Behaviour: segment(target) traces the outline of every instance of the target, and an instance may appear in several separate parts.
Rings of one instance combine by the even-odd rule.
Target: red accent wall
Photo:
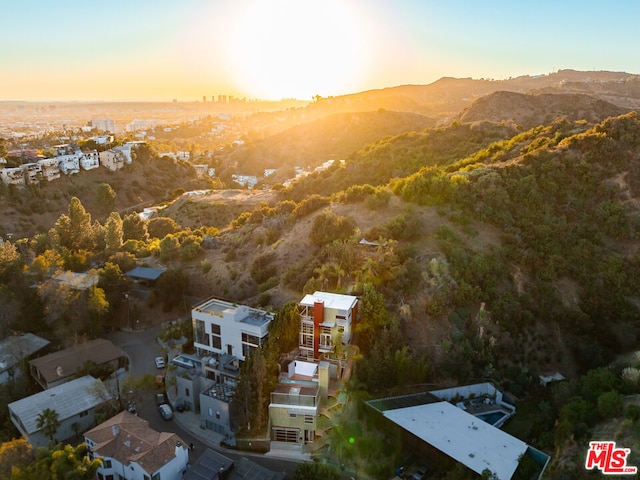
[[[314,302],[314,358],[317,359],[319,358],[320,334],[320,325],[324,319],[324,302]]]

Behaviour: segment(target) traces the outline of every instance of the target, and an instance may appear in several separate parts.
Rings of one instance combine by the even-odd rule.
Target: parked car
[[[166,403],[165,398],[163,393],[160,393],[156,394],[156,405],[159,406],[165,403]]]
[[[165,367],[165,362],[164,357],[156,357],[155,359],[155,363],[156,367],[160,369]]]
[[[168,404],[164,403],[166,404],[162,404],[158,407],[161,415],[164,420],[171,420],[173,417],[173,412],[171,408]]]

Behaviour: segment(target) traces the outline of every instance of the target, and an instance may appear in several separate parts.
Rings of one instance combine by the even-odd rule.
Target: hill
[[[159,158],[157,154],[147,146],[138,149],[136,158],[132,164],[119,171],[115,172],[102,168],[81,172],[75,175],[63,176],[50,182],[44,182],[20,190],[0,183],[4,200],[4,207],[0,212],[0,235],[13,234],[14,238],[26,237],[45,232],[53,227],[60,214],[66,213],[71,197],[78,197],[86,209],[95,219],[102,220],[109,214],[99,204],[96,192],[99,184],[108,183],[116,193],[114,208],[122,214],[128,213],[136,208],[166,201],[174,198],[177,187],[192,190],[212,187],[210,180],[199,178],[192,166],[184,162],[175,162],[167,157]]]
[[[384,137],[414,131],[421,131],[436,124],[434,120],[415,113],[390,111],[378,108],[373,111],[354,112],[329,115],[320,119],[300,123],[282,132],[253,141],[234,149],[229,155],[222,157],[220,175],[224,177],[227,169],[229,174],[237,169],[249,174],[262,175],[265,168],[282,169],[269,182],[282,182],[294,176],[292,172],[294,166],[315,167],[330,159],[341,159],[375,141]]]
[[[581,94],[538,94],[534,95],[503,91],[499,91],[487,95],[476,100],[456,118],[460,121],[466,123],[482,121],[496,122],[510,122],[516,125],[521,129],[528,129],[541,125],[546,125],[559,118],[571,121],[582,120],[592,123],[597,123],[611,116],[617,116],[628,112],[628,110],[592,96]]]
[[[501,80],[444,77],[428,85],[406,85],[368,91],[346,95],[319,99],[305,108],[311,115],[322,115],[339,112],[375,110],[382,107],[391,110],[414,112],[434,118],[444,124],[478,98],[499,91],[507,91],[519,93],[578,93],[587,94],[614,104],[622,108],[633,109],[640,107],[640,79],[638,75],[620,72],[560,70],[551,74],[532,76],[527,75]]]

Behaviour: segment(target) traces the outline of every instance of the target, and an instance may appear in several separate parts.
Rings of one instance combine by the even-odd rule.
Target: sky
[[[561,69],[621,71],[640,74],[640,27],[640,3],[636,0],[601,1],[583,0],[225,0],[0,0],[0,100],[30,101],[138,101],[199,100],[222,94],[251,99],[311,98],[316,95],[329,96],[407,84],[429,84],[443,77],[461,77],[503,79],[516,76],[548,74]]]

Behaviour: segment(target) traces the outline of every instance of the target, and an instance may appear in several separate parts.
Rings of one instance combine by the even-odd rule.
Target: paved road
[[[149,422],[149,426],[155,430],[176,433],[187,444],[193,443],[195,447],[194,451],[190,453],[190,463],[194,462],[207,447],[219,451],[224,455],[236,461],[243,456],[248,457],[253,461],[273,471],[286,472],[288,476],[295,470],[297,463],[289,460],[273,458],[250,454],[240,454],[227,450],[222,450],[214,445],[205,445],[188,431],[184,430],[179,424],[173,421],[164,421],[157,410],[155,403],[154,393],[149,392],[142,395],[136,395],[136,406],[138,415]],[[136,377],[150,373],[155,374],[160,371],[155,367],[154,359],[163,353],[155,338],[162,326],[156,326],[146,330],[127,332],[129,331],[114,331],[109,333],[105,337],[123,350],[129,358],[130,364],[130,375]]]

